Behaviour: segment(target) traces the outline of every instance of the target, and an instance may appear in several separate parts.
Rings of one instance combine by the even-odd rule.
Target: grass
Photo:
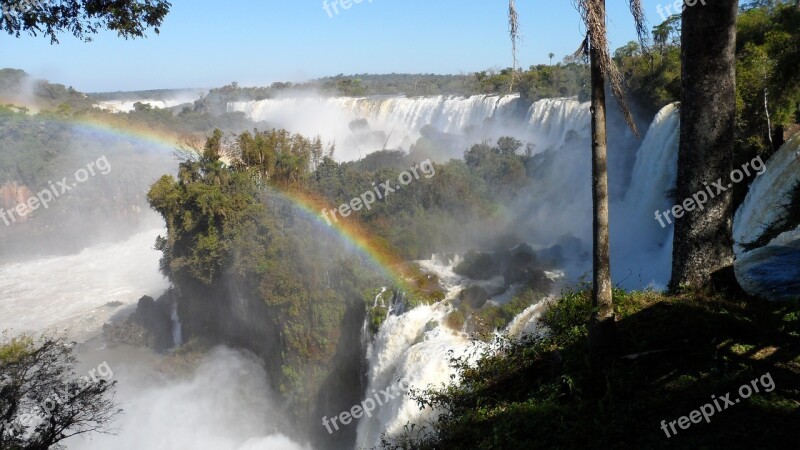
[[[688,449],[733,448],[796,448],[796,428],[800,421],[800,303],[771,303],[749,298],[735,299],[707,292],[688,292],[673,296],[652,292],[614,292],[617,321],[616,351],[599,370],[591,364],[586,345],[587,325],[591,310],[589,290],[566,292],[545,314],[542,320],[551,331],[546,338],[505,341],[496,350],[471,366],[463,359],[452,360],[461,373],[461,382],[444,389],[416,393],[420,405],[437,407],[444,411],[437,422],[425,428],[409,427],[404,435],[388,439],[385,448],[424,449],[456,449],[683,448]],[[769,373],[776,387],[769,394],[763,391],[714,415],[709,423],[699,422],[667,439],[660,421],[670,422],[729,392],[736,398],[740,386]]]

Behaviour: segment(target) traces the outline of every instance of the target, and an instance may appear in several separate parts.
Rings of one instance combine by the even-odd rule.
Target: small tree
[[[73,436],[95,432],[108,433],[107,427],[120,412],[112,398],[115,382],[92,376],[77,377],[74,371],[76,360],[72,348],[65,338],[43,336],[38,340],[26,335],[10,339],[5,334],[0,341],[0,448],[35,450],[63,447],[58,443]]]

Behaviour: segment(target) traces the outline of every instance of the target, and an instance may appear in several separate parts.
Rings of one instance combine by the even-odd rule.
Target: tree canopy
[[[23,34],[48,37],[53,44],[58,43],[58,34],[69,33],[87,42],[92,40],[92,36],[103,29],[116,31],[121,38],[143,38],[147,29],[152,28],[157,33],[171,6],[170,2],[163,0],[32,0],[0,0],[2,11],[0,18],[0,29],[15,37],[19,37]]]

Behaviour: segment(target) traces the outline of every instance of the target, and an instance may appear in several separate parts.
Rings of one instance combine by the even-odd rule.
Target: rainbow
[[[393,249],[390,243],[384,239],[375,235],[368,230],[355,218],[343,219],[332,224],[323,219],[322,211],[332,209],[328,203],[318,194],[294,189],[276,190],[271,190],[290,202],[305,216],[320,224],[322,229],[329,229],[330,233],[342,239],[351,246],[355,248],[396,284],[408,290],[413,277],[408,265]]]
[[[354,218],[341,220],[337,223],[330,224],[322,218],[322,210],[332,209],[322,197],[313,193],[292,189],[272,189],[271,191],[291,203],[306,217],[321,225],[320,229],[329,230],[331,234],[358,251],[373,265],[393,282],[402,287],[407,287],[413,276],[410,272],[409,267],[397,254],[386,240],[376,236],[365,228]],[[39,118],[72,126],[81,135],[95,139],[98,135],[109,138],[127,140],[169,151],[176,151],[187,137],[165,129],[159,129],[129,122],[122,117],[105,112],[100,114],[94,113],[87,113],[64,117],[51,114],[39,114]]]

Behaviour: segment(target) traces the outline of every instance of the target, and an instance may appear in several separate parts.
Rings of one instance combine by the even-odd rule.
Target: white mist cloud
[[[285,422],[268,385],[266,372],[255,357],[225,348],[218,348],[211,351],[190,375],[179,379],[169,379],[149,368],[152,364],[109,362],[114,369],[119,403],[124,410],[116,425],[119,429],[117,436],[99,435],[71,441],[67,447],[72,450],[311,450],[294,442],[278,431],[286,428]],[[118,357],[123,353],[117,349],[114,354]]]

